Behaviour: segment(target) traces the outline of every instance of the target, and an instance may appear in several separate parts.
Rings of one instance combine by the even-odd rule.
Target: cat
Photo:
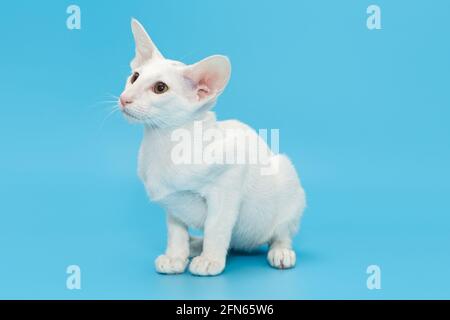
[[[165,209],[167,218],[167,247],[165,253],[155,260],[156,272],[166,274],[182,274],[189,265],[189,270],[193,275],[210,276],[221,274],[224,270],[229,249],[250,250],[265,244],[269,245],[267,260],[272,267],[282,269],[293,268],[296,262],[296,255],[292,247],[292,238],[297,231],[306,203],[305,194],[295,169],[289,159],[284,155],[274,154],[254,130],[237,120],[218,121],[211,110],[228,83],[231,73],[231,64],[226,56],[214,55],[191,65],[164,58],[138,20],[132,19],[131,25],[135,43],[135,56],[131,62],[132,73],[127,79],[125,88],[119,99],[120,110],[129,122],[144,124],[144,133],[138,156],[138,174],[151,200],[159,204]],[[177,164],[173,162],[174,132],[181,129],[192,134],[197,124],[221,132],[231,129],[242,130],[258,141],[268,156],[266,165],[275,169],[273,174],[263,174],[261,163],[234,164],[214,163]],[[203,239],[189,235],[189,228],[203,229]],[[224,138],[215,142],[228,148],[235,148],[230,139]]]

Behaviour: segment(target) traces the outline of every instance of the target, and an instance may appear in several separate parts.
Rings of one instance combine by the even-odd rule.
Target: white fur
[[[239,121],[217,121],[211,109],[220,93],[224,90],[229,79],[231,70],[229,60],[222,56],[213,56],[191,66],[164,58],[155,46],[141,25],[133,18],[132,27],[136,43],[136,55],[131,65],[134,72],[139,72],[140,76],[133,85],[128,81],[122,97],[133,102],[123,107],[122,111],[129,121],[144,124],[144,136],[139,153],[138,174],[144,185],[151,200],[160,203],[167,211],[168,241],[165,254],[157,258],[155,264],[158,272],[170,274],[184,272],[189,263],[189,257],[195,255],[200,247],[202,252],[192,260],[189,267],[191,273],[198,275],[217,275],[224,270],[227,253],[230,248],[250,250],[266,243],[270,245],[268,260],[271,266],[282,269],[293,267],[296,259],[291,244],[291,240],[298,227],[299,221],[305,206],[305,195],[293,166],[285,155],[273,155],[264,141],[262,145],[266,148],[272,162],[278,162],[278,173],[271,175],[261,175],[261,164],[236,164],[232,165],[216,164],[174,164],[171,158],[171,151],[174,145],[171,136],[174,129],[184,128],[190,132],[194,131],[194,121],[201,121],[204,127],[225,131],[230,128],[240,128],[256,136],[256,132]],[[149,89],[157,81],[162,81],[169,85],[169,91],[158,95]],[[195,239],[188,234],[188,227],[204,230],[204,240]],[[225,139],[225,146],[231,142]]]

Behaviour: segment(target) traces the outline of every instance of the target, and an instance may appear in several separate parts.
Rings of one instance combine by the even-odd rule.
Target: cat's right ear
[[[194,87],[196,91],[198,101],[205,100],[211,100],[217,98],[224,90],[230,78],[231,72],[231,64],[229,60],[226,56],[218,55],[213,55],[193,65],[187,67],[184,75],[194,83]]]
[[[162,54],[160,53],[158,49],[155,45],[144,28],[136,19],[132,18],[131,23],[132,32],[134,37],[136,49],[136,54],[134,58],[131,63],[131,68],[134,69],[140,66],[146,62],[152,59],[156,59],[163,58]]]

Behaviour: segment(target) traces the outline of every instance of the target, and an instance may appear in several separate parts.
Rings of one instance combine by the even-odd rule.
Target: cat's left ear
[[[213,55],[195,64],[188,67],[184,75],[193,81],[198,101],[215,99],[217,97],[223,92],[231,76],[231,65],[230,61],[226,56],[218,55]]]
[[[134,69],[140,66],[149,60],[153,59],[164,58],[160,52],[153,42],[144,28],[137,20],[133,18],[131,22],[132,32],[134,37],[136,49],[136,54],[135,58],[131,61],[131,68]]]

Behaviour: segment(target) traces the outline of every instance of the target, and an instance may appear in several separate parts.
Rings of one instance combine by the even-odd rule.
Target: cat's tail
[[[194,236],[190,236],[189,243],[190,241],[190,258],[195,257],[200,255],[202,251],[203,243],[203,238]]]

